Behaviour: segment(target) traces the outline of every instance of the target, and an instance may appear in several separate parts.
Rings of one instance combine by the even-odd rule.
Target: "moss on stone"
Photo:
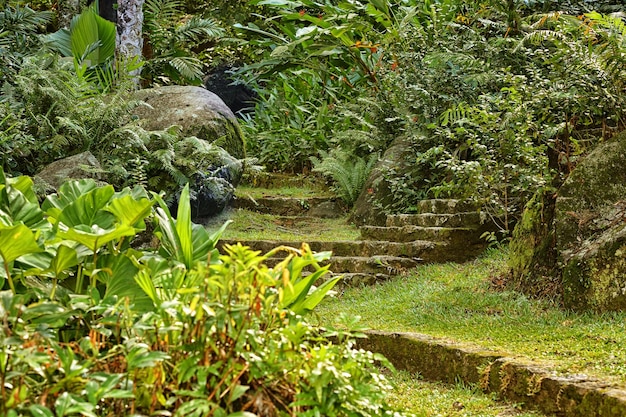
[[[511,270],[511,282],[516,289],[533,296],[557,296],[560,292],[560,287],[556,278],[556,257],[554,241],[554,228],[553,224],[554,210],[554,199],[551,193],[545,192],[534,196],[527,205],[520,221],[515,228],[510,246],[510,257],[508,263]]]

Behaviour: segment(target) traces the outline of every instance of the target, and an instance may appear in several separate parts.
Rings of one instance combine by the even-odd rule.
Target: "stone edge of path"
[[[398,369],[420,374],[426,380],[453,383],[460,381],[479,385],[483,391],[496,393],[502,398],[518,403],[529,409],[535,409],[547,415],[591,417],[597,416],[608,417],[626,416],[626,392],[624,388],[582,375],[561,376],[547,368],[519,358],[509,357],[495,352],[438,339],[423,334],[369,331],[366,338],[357,340],[356,347],[382,354]]]

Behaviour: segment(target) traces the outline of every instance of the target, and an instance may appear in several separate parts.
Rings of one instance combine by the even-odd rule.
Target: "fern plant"
[[[344,150],[337,148],[328,153],[322,153],[321,158],[311,157],[314,166],[313,171],[318,172],[332,180],[334,184],[334,190],[339,196],[349,207],[353,206],[359,196],[368,177],[374,165],[378,159],[378,154],[372,154],[367,157],[363,157],[355,156]]]
[[[144,33],[146,37],[146,62],[141,74],[148,83],[174,84],[178,83],[199,84],[203,76],[203,63],[194,55],[193,48],[199,44],[222,36],[223,30],[214,19],[184,15],[182,11],[182,1],[147,0],[144,6]]]

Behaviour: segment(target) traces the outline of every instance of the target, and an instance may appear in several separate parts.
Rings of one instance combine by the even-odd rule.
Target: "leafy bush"
[[[41,48],[42,44],[41,38],[38,35],[42,27],[49,23],[52,19],[52,13],[45,11],[35,11],[26,6],[18,6],[16,7],[6,7],[0,11],[0,32],[4,34],[0,39],[0,80],[4,82],[11,79],[14,74],[20,69],[22,60]]]
[[[83,415],[88,416],[172,414],[176,416],[250,416],[255,415],[400,416],[383,402],[389,386],[375,365],[386,360],[378,355],[352,348],[353,333],[311,326],[301,315],[314,308],[338,280],[334,278],[315,289],[311,285],[329,270],[317,264],[329,254],[313,254],[305,244],[301,249],[278,248],[262,256],[241,245],[229,246],[221,257],[214,248],[221,230],[211,235],[202,227],[191,224],[188,190],[184,191],[175,220],[162,200],[153,194],[159,207],[152,213],[153,200],[138,189],[114,193],[110,186],[99,188],[88,181],[66,183],[39,208],[29,178],[3,179],[0,195],[0,250],[11,291],[0,291],[0,382],[0,413],[9,417]],[[154,235],[159,241],[155,249],[135,250],[127,244],[151,217],[157,222]],[[267,267],[265,260],[286,249],[288,256],[274,268]],[[312,268],[312,275],[303,275],[304,268]],[[78,285],[84,276],[86,285]]]
[[[142,71],[142,76],[148,84],[200,84],[204,73],[203,62],[195,56],[194,49],[197,44],[222,36],[223,30],[214,19],[195,16],[185,16],[182,10],[183,3],[181,1],[147,0],[144,6],[144,34],[146,38],[145,57],[146,61]]]
[[[248,122],[251,139],[259,143],[250,147],[273,169],[300,170],[307,161],[339,148],[350,153],[355,147],[342,141],[347,130],[375,131],[381,139],[371,151],[380,152],[397,136],[407,136],[412,143],[412,155],[385,175],[393,196],[387,211],[411,211],[420,199],[435,197],[473,198],[487,205],[495,217],[502,217],[502,228],[508,230],[529,197],[538,189],[556,186],[597,141],[624,129],[624,25],[622,17],[588,13],[581,18],[555,13],[536,16],[535,12],[551,2],[492,1],[479,4],[450,0],[439,2],[374,1],[345,3],[303,1],[266,3],[275,15],[262,24],[240,25],[240,29],[259,36],[252,41],[266,52],[262,61],[244,68],[250,81],[257,77],[263,81],[255,117]],[[367,120],[352,130],[345,121],[347,113],[358,116],[349,120]],[[581,2],[559,2],[572,7]]]
[[[580,156],[585,154],[598,140],[624,128],[623,117],[623,96],[615,92],[623,90],[621,57],[622,33],[614,20],[591,13],[582,20],[556,14],[525,18],[515,9],[505,10],[495,6],[478,10],[475,20],[469,8],[456,16],[454,22],[433,16],[430,25],[414,24],[411,30],[413,46],[396,51],[394,64],[379,75],[382,83],[378,99],[392,103],[386,108],[395,108],[403,129],[413,140],[413,156],[400,167],[387,174],[395,200],[387,208],[392,211],[410,211],[420,199],[441,196],[478,199],[492,209],[492,213],[502,217],[502,227],[507,230],[529,197],[538,189],[554,186],[571,170]],[[513,20],[520,25],[518,35],[512,36],[510,25]],[[591,41],[596,44],[590,48],[585,33],[590,33],[590,27],[596,28]]]

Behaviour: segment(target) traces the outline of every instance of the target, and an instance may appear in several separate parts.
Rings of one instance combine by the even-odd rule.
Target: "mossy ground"
[[[327,241],[356,240],[359,236],[359,231],[354,225],[350,225],[345,217],[334,219],[323,219],[299,217],[283,217],[257,213],[247,210],[235,209],[221,215],[222,222],[228,219],[232,220],[222,237],[226,239],[257,240],[272,240],[304,242],[314,240]]]
[[[459,384],[454,385],[428,382],[424,381],[417,376],[406,372],[397,372],[388,376],[394,387],[394,391],[388,399],[389,403],[417,416],[466,417],[536,417],[542,415],[531,411],[521,411],[520,407],[516,404],[505,403],[497,400],[493,395],[483,393],[478,387]]]

